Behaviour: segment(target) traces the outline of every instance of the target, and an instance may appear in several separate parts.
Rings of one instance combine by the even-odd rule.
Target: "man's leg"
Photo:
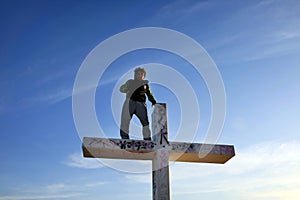
[[[139,119],[143,127],[143,136],[144,140],[151,140],[151,133],[149,128],[149,124],[147,112],[147,108],[145,103],[140,102],[136,102],[136,113],[135,113]]]
[[[129,110],[129,99],[126,99],[126,100],[123,105],[121,117],[120,134],[121,138],[124,139],[129,139],[129,127],[132,116],[132,115]]]

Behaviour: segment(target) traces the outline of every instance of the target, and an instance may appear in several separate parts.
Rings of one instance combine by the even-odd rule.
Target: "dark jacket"
[[[145,102],[146,102],[146,94],[148,98],[148,99],[152,104],[156,104],[156,101],[152,93],[148,84],[150,82],[147,80],[136,80],[130,79],[124,84],[120,87],[120,92],[125,93],[126,93],[126,98],[129,98],[134,101]]]

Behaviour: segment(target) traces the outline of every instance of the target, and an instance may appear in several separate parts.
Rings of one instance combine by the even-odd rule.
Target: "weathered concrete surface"
[[[167,109],[166,104],[156,104],[152,113],[152,126],[153,138],[155,143],[154,147],[155,151],[154,155],[152,159],[152,184],[153,200],[169,200],[170,198],[169,172],[169,152],[170,146],[168,146],[169,142],[168,143],[167,120]]]
[[[164,149],[159,149],[161,150],[156,151],[152,162],[152,186],[153,200],[168,200],[170,199],[170,195],[169,174],[169,155],[168,150]]]
[[[157,103],[154,108],[151,116],[152,120],[152,135],[153,141],[155,141],[157,143],[163,144],[167,143],[168,138],[168,134],[167,129],[168,131],[167,122],[167,108],[166,104],[161,103]]]
[[[84,157],[107,158],[123,159],[146,160],[153,160],[154,156],[154,152],[159,149],[166,148],[169,152],[169,161],[193,162],[216,163],[224,164],[231,158],[235,155],[234,145],[223,145],[217,144],[217,145],[197,143],[169,142],[169,145],[164,145],[165,147],[152,141],[136,140],[109,139],[103,138],[99,138],[85,137],[83,140],[83,153]]]

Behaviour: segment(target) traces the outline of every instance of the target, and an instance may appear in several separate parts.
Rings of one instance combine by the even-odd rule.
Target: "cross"
[[[166,104],[160,103],[155,105],[152,115],[152,125],[153,141],[122,139],[99,138],[91,137],[84,137],[82,146],[84,157],[97,158],[125,159],[142,160],[152,160],[152,176],[153,200],[170,200],[169,175],[169,161],[210,163],[224,164],[235,155],[234,146],[232,145],[222,145],[198,143],[172,142],[168,141]]]

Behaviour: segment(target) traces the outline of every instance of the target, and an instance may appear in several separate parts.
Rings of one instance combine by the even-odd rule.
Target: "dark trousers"
[[[123,105],[122,111],[121,118],[120,135],[122,139],[129,139],[129,128],[130,122],[134,114],[137,116],[141,123],[143,127],[143,136],[144,140],[151,140],[151,133],[149,128],[149,124],[147,112],[147,107],[145,103],[143,102],[135,101],[128,99],[127,98]]]

